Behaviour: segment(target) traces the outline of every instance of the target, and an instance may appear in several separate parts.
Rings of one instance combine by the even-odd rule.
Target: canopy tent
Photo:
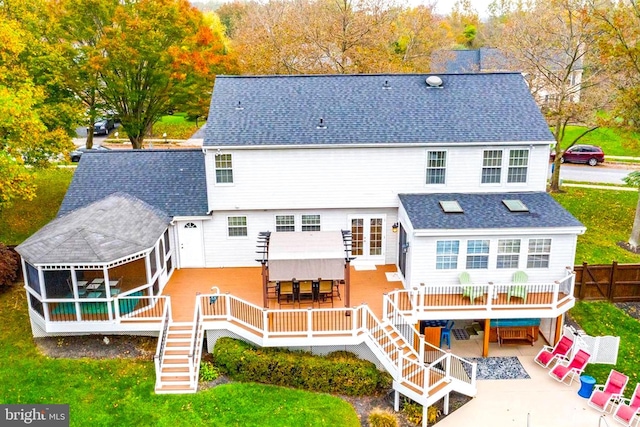
[[[349,300],[348,293],[349,271],[350,233],[342,231],[310,231],[308,232],[266,232],[260,233],[259,242],[263,257],[260,261],[263,266],[263,277],[265,293],[264,302],[267,307],[266,289],[268,281],[312,280],[322,279],[327,280],[344,280],[347,306]]]

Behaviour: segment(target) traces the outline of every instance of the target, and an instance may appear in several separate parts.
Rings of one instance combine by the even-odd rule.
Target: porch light
[[[399,228],[399,224],[397,222],[392,225],[392,229],[393,233],[397,233]]]

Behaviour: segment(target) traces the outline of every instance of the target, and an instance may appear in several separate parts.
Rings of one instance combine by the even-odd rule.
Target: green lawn
[[[636,134],[628,135],[621,135],[609,128],[599,128],[580,139],[577,144],[584,144],[597,145],[601,147],[606,155],[615,156],[633,156],[640,157],[640,135]],[[571,141],[586,129],[584,127],[576,126],[567,126],[564,141]]]
[[[360,426],[354,409],[345,401],[337,397],[266,385],[237,383],[225,385],[188,395],[154,395],[155,372],[152,361],[127,359],[105,360],[79,359],[50,359],[39,354],[31,338],[25,293],[22,288],[16,286],[9,290],[0,290],[0,317],[3,321],[0,327],[0,402],[7,404],[70,404],[71,426],[193,426],[198,425],[221,426]]]
[[[590,189],[573,187],[564,187],[565,193],[556,193],[552,196],[588,228],[586,233],[578,238],[575,264],[581,264],[585,262],[592,264],[610,264],[614,259],[620,263],[640,263],[640,255],[633,254],[617,246],[617,242],[628,240],[633,222],[638,196],[637,192]]]
[[[620,346],[616,365],[596,364],[589,364],[586,369],[586,373],[596,378],[596,384],[604,384],[611,369],[615,369],[629,376],[629,381],[625,394],[630,397],[636,385],[639,381],[638,362],[640,354],[640,322],[608,302],[586,302],[578,301],[575,306],[570,312],[572,317],[589,336],[620,336]]]
[[[73,168],[54,168],[43,170],[35,170],[37,190],[36,198],[30,202],[18,201],[10,208],[0,214],[0,241],[8,245],[15,245],[20,243],[55,217],[72,178],[74,170]]]

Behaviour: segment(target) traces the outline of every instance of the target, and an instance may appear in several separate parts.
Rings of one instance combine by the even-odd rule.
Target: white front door
[[[383,264],[385,260],[384,250],[386,237],[385,234],[385,215],[363,215],[361,216],[349,216],[350,229],[352,234],[352,255],[356,257],[355,263],[361,261],[368,262],[372,262],[376,264]]]
[[[196,220],[183,223],[180,224],[178,229],[180,264],[182,268],[204,267],[204,251],[203,238],[202,221],[194,221]]]

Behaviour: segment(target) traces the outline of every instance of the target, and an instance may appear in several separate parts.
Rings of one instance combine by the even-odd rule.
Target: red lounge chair
[[[567,357],[573,345],[573,340],[566,336],[562,336],[558,342],[553,348],[549,346],[544,346],[536,356],[534,360],[536,363],[545,368],[548,368],[553,361],[560,359],[566,360]]]
[[[640,424],[640,382],[636,387],[632,399],[621,398],[614,413],[613,418],[621,424],[625,426],[630,427],[634,425],[637,426]]]
[[[622,396],[628,380],[627,376],[615,370],[611,370],[608,379],[604,385],[596,385],[592,394],[588,401],[588,405],[601,412],[610,411],[614,409],[614,403],[618,401]]]
[[[590,354],[580,348],[569,362],[558,361],[554,368],[549,371],[549,375],[553,378],[568,385],[571,385],[574,377],[581,374],[584,370],[589,361]],[[567,378],[569,378],[569,382],[565,383]]]

